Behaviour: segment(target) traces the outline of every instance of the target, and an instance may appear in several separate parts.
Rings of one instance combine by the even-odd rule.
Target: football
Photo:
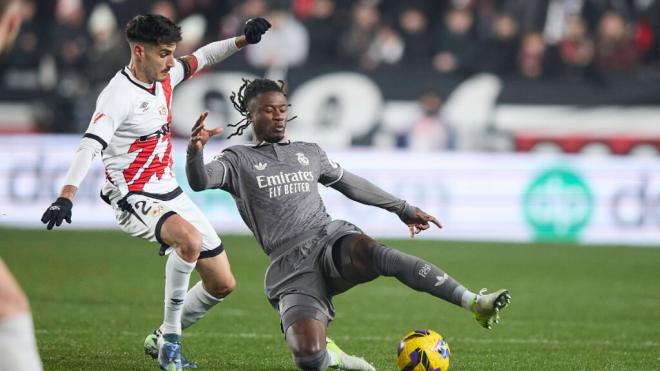
[[[401,341],[398,348],[398,365],[401,371],[445,371],[449,368],[450,354],[450,350],[447,343],[440,334],[434,331],[426,329],[412,331],[406,334]]]

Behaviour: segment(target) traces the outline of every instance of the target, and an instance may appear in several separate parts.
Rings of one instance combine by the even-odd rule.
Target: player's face
[[[253,131],[258,141],[266,141],[272,143],[278,142],[284,138],[287,124],[288,112],[288,102],[283,93],[276,91],[272,91],[259,94],[252,102],[252,110],[250,110],[250,118],[253,123]]]
[[[175,62],[173,57],[176,46],[175,42],[170,44],[149,45],[145,47],[144,62],[144,71],[147,77],[151,81],[156,81],[160,82],[164,81],[167,77],[168,72],[170,68],[174,67]]]

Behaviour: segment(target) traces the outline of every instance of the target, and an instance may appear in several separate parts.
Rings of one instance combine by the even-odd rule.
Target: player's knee
[[[209,284],[205,284],[207,292],[211,295],[217,298],[223,298],[227,296],[232,292],[233,292],[236,286],[236,280],[233,275],[229,275],[229,276],[217,282],[214,282]]]
[[[355,247],[353,248],[352,253],[353,260],[357,262],[362,266],[367,267],[371,267],[375,250],[382,247],[378,242],[371,238],[363,234],[364,237],[360,239]]]
[[[318,349],[314,352],[306,353],[306,355],[298,355],[294,354],[293,359],[297,366],[302,370],[323,370],[327,367],[329,362],[327,358],[328,357],[326,349],[323,347],[322,349]]]
[[[197,260],[201,251],[202,237],[200,233],[196,230],[192,230],[183,235],[179,247],[182,258],[188,261],[193,261]]]

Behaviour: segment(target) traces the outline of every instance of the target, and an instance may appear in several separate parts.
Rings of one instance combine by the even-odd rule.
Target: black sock
[[[418,291],[422,291],[457,305],[465,307],[464,296],[472,293],[438,267],[419,258],[379,244],[373,251],[373,258],[374,270],[381,275],[394,277],[406,285]]]

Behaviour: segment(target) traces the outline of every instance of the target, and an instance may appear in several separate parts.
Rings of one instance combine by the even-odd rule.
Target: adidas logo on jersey
[[[259,171],[265,170],[268,164],[260,162],[259,163],[254,165],[255,169]]]

